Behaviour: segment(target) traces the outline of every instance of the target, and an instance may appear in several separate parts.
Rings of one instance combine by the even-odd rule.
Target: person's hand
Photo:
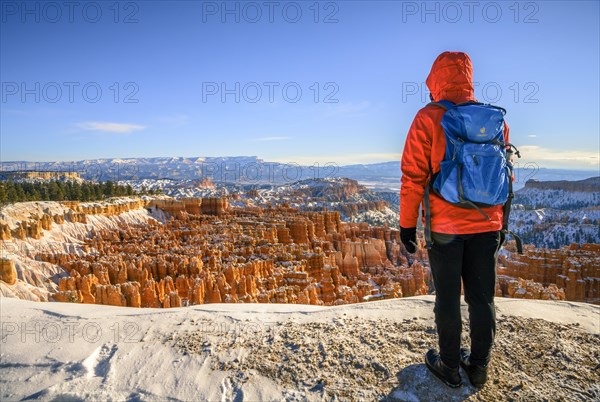
[[[412,254],[417,251],[416,232],[416,227],[410,228],[406,228],[400,227],[400,236],[401,240],[405,247],[408,252]]]

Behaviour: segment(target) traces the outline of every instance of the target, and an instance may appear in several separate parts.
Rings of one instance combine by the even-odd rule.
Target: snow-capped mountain
[[[170,179],[177,180],[200,180],[209,179],[216,183],[221,182],[244,184],[288,184],[299,180],[344,177],[353,179],[372,190],[398,192],[400,187],[400,161],[393,161],[378,163],[341,165],[334,163],[316,163],[309,165],[300,165],[296,163],[269,162],[254,156],[197,157],[161,157],[93,159],[77,161],[47,162],[35,162],[17,161],[0,163],[0,172],[35,170],[77,172],[83,179],[100,181],[141,180],[147,179],[158,180]],[[581,180],[598,174],[591,171],[582,171],[538,168],[534,165],[515,168],[514,190],[523,188],[526,182],[531,179],[542,181],[569,180]]]

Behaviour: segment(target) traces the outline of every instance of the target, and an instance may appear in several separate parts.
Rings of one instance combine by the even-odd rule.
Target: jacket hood
[[[448,51],[439,55],[434,62],[426,81],[426,84],[432,95],[435,101],[444,100],[448,100],[457,103],[465,102],[469,100],[474,100],[474,90],[472,80],[472,64],[468,54],[461,52],[449,52]]]

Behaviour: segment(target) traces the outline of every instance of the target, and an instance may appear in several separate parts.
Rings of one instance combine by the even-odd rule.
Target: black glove
[[[412,254],[417,251],[416,232],[416,227],[410,228],[406,228],[400,227],[400,236],[401,240],[405,247],[408,252]]]

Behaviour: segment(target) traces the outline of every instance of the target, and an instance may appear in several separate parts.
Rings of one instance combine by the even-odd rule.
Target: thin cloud
[[[269,137],[261,137],[253,139],[253,141],[283,141],[292,139],[292,137],[278,136],[273,136]]]
[[[522,163],[526,162],[531,163],[536,163],[542,167],[558,167],[585,168],[600,167],[599,153],[596,151],[586,151],[562,149],[550,149],[535,145],[523,145],[518,147],[523,159],[515,159],[515,162]]]
[[[82,129],[88,131],[95,131],[108,133],[112,133],[127,134],[145,129],[145,126],[136,124],[121,123],[107,122],[95,122],[82,122],[77,125]]]
[[[531,134],[526,137],[530,138],[537,138],[537,135],[535,134]]]

